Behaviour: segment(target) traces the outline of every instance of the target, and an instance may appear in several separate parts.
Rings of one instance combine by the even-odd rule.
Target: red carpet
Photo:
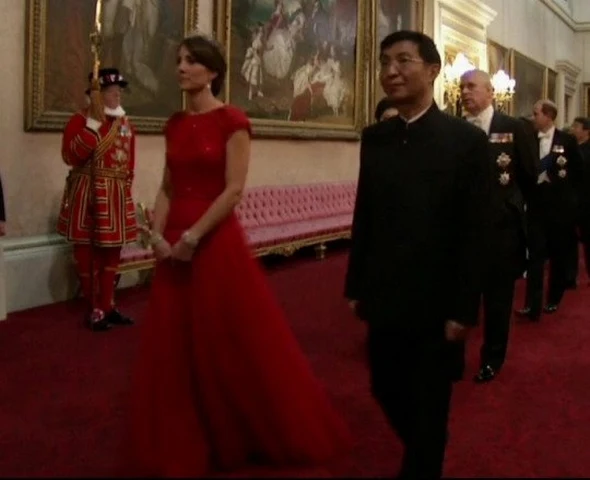
[[[135,348],[138,328],[118,329],[105,334],[93,334],[80,326],[81,304],[70,302],[13,314],[6,322],[0,323],[0,363],[2,370],[2,394],[0,398],[0,477],[111,476],[118,458],[117,450],[125,416],[124,401],[129,381],[129,367]],[[496,381],[480,387],[467,380],[457,387],[445,475],[453,477],[590,477],[590,457],[585,455],[590,439],[590,333],[587,277],[582,277],[577,291],[568,293],[559,314],[544,317],[540,324],[515,323],[506,367]],[[269,273],[272,284],[282,302],[300,342],[359,440],[353,455],[321,470],[269,472],[263,470],[236,472],[235,477],[260,476],[336,477],[341,476],[394,476],[402,451],[369,395],[364,356],[364,326],[351,316],[341,295],[347,255],[335,254],[323,262],[311,261],[284,262],[284,266]],[[146,301],[147,291],[132,289],[120,294],[120,308],[140,319]],[[470,341],[468,380],[476,369],[480,335],[476,331]],[[522,285],[515,305],[522,305]]]

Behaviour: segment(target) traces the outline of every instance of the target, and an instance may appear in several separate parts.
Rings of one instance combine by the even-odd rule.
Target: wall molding
[[[572,16],[572,12],[566,9],[561,3],[554,0],[540,0],[542,4],[546,6],[570,28],[575,32],[590,32],[590,22],[577,22]]]
[[[577,91],[578,83],[578,78],[581,72],[581,68],[567,60],[560,60],[556,62],[556,71],[564,75],[564,88],[565,94],[570,96],[574,96]]]
[[[28,237],[6,238],[1,242],[3,253],[3,269],[0,267],[0,289],[3,282],[4,288],[0,295],[4,293],[6,310],[8,314],[19,311],[72,299],[78,289],[78,283],[73,266],[72,255],[72,246],[57,234],[48,234]],[[140,279],[140,275],[133,272],[124,274],[119,286],[123,288],[137,284]]]
[[[434,10],[427,18],[432,24],[433,38],[438,47],[444,62],[445,52],[462,52],[474,60],[476,67],[487,70],[487,28],[497,15],[496,11],[480,0],[437,0],[434,4]],[[442,76],[440,74],[435,85],[435,99],[440,106],[444,105],[444,88]]]

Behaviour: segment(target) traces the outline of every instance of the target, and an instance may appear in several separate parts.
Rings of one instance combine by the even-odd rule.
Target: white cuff
[[[86,127],[98,133],[99,129],[102,124],[101,122],[92,118],[87,118],[86,123]]]

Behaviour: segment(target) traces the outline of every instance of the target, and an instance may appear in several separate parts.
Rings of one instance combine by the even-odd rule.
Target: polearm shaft
[[[90,194],[91,214],[90,237],[90,274],[91,308],[95,309],[97,281],[95,269],[96,261],[96,256],[97,214],[96,191],[95,173],[97,157],[95,152],[91,158],[90,169]],[[93,57],[93,71],[92,69],[93,84],[92,89],[98,83],[100,64],[101,30],[101,22],[102,0],[97,0],[95,14],[94,27],[92,33],[90,34],[91,50]]]

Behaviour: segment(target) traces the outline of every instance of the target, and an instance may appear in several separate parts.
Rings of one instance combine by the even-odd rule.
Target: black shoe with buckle
[[[94,309],[89,315],[87,319],[87,325],[89,329],[95,332],[102,332],[110,330],[111,326],[105,315],[103,311],[99,309]]]
[[[118,310],[113,308],[110,312],[107,313],[105,317],[109,324],[120,326],[127,326],[134,325],[134,321],[130,318],[121,314]]]

